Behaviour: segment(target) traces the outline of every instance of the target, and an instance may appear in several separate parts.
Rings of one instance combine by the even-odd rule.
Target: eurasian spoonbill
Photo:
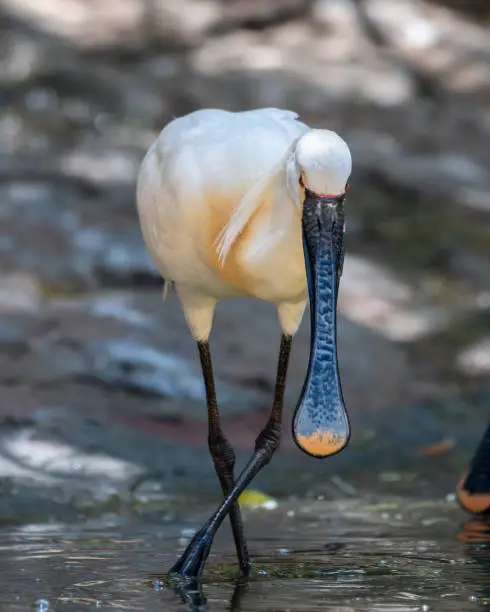
[[[305,453],[320,458],[337,453],[348,444],[350,429],[342,394],[337,357],[336,326],[337,298],[343,263],[345,222],[344,205],[352,164],[350,151],[345,141],[333,131],[308,127],[291,111],[267,108],[234,113],[215,109],[200,110],[170,121],[152,144],[142,162],[137,183],[137,208],[145,243],[164,281],[174,285],[199,352],[207,399],[209,429],[208,444],[225,499],[209,521],[197,533],[170,574],[199,579],[216,531],[229,512],[241,572],[248,573],[250,563],[237,499],[258,472],[269,462],[280,442],[283,398],[292,338],[298,328],[309,297],[311,320],[311,345],[307,374],[293,419],[293,438]],[[234,476],[235,454],[221,427],[213,376],[209,339],[215,307],[219,300],[235,296],[252,296],[275,304],[282,333],[274,398],[269,420],[256,439],[253,456],[236,480]]]

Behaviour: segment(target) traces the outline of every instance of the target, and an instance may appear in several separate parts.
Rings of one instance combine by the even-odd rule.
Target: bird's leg
[[[195,535],[179,561],[169,573],[175,575],[200,580],[205,563],[210,551],[214,536],[221,525],[226,515],[237,502],[239,496],[263,467],[269,463],[280,442],[283,402],[286,378],[291,346],[292,336],[282,335],[273,406],[268,422],[256,439],[254,454],[238,478],[232,489],[223,502],[210,519]]]
[[[199,342],[198,347],[205,384],[208,409],[208,442],[210,451],[219,480],[225,497],[229,494],[235,484],[234,472],[235,460],[235,452],[222,430],[216,396],[209,342]],[[230,508],[229,515],[239,563],[240,569],[244,575],[248,574],[250,567],[249,555],[244,535],[243,523],[238,502],[234,502]]]
[[[248,577],[239,578],[235,585],[234,591],[231,599],[230,603],[229,612],[236,612],[241,609],[242,600],[249,586]]]
[[[217,402],[209,341],[197,342],[205,386],[208,411],[208,442],[211,456],[225,497],[229,495],[235,484],[234,472],[235,460],[235,452],[222,430]],[[249,555],[244,535],[243,523],[239,505],[236,500],[230,507],[229,514],[241,575],[247,575],[250,568]],[[172,573],[179,573],[183,563],[183,558],[172,569]]]

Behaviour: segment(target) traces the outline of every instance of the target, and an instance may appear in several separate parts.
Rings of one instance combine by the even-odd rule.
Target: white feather
[[[303,135],[310,136],[312,129],[300,121],[295,112],[272,108],[267,108],[235,113],[216,109],[201,110],[173,120],[162,130],[142,162],[137,185],[137,204],[141,227],[148,250],[162,276],[174,285],[193,335],[197,340],[209,338],[215,304],[226,297],[250,295],[276,304],[284,333],[293,334],[300,322],[307,298],[307,290],[301,234],[301,191],[298,181],[300,173],[312,189],[322,193],[345,183],[351,164],[341,143],[325,133],[313,135],[319,138],[316,146],[297,149]],[[249,225],[254,231],[245,242],[237,261],[241,269],[236,279],[217,269],[206,255],[211,247],[221,264],[240,234]],[[216,222],[225,219],[227,224],[215,240]],[[265,208],[257,223],[249,223],[263,202]],[[172,286],[168,283],[163,294]]]
[[[233,244],[247,225],[251,218],[258,209],[264,200],[264,196],[268,190],[272,190],[275,197],[278,190],[284,195],[284,179],[285,169],[287,161],[290,157],[297,139],[296,137],[284,154],[268,173],[256,182],[253,186],[237,204],[228,222],[224,227],[218,236],[216,246],[220,264],[223,264]],[[263,249],[257,244],[254,250],[255,255]],[[277,183],[282,179],[282,184]]]
[[[272,187],[272,183],[277,177],[291,149],[291,144],[311,128],[300,121],[296,112],[271,107],[235,113],[218,109],[202,109],[171,121],[162,131],[158,139],[156,152],[159,167],[166,169],[165,181],[169,190],[176,184],[181,194],[184,190],[198,200],[208,185],[220,186],[224,192],[242,186],[246,194],[236,205],[229,221],[218,237],[215,245],[220,263],[223,263],[231,247],[260,205],[265,189]],[[181,180],[185,172],[185,181]]]

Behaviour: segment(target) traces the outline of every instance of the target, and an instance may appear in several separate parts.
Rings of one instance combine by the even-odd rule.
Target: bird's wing
[[[273,120],[280,124],[286,125],[293,121],[298,124],[299,114],[293,111],[271,107],[256,109],[248,111],[244,111],[240,113],[235,113],[246,119],[251,119],[254,121],[269,120]]]
[[[243,132],[240,145],[243,149],[243,162],[242,175],[245,179],[247,187],[242,196],[236,203],[230,219],[219,235],[216,247],[221,263],[223,263],[232,245],[247,225],[250,219],[261,205],[267,192],[273,193],[272,189],[278,174],[283,168],[285,159],[290,153],[292,145],[300,135],[310,130],[309,126],[299,121],[297,113],[290,111],[273,108],[265,108],[241,113],[240,119],[243,123],[242,128]]]
[[[263,189],[267,187],[293,142],[311,128],[298,120],[298,114],[292,111],[270,108],[264,108],[240,112],[232,112],[216,109],[202,109],[171,121],[162,131],[155,145],[155,152],[162,175],[161,180],[179,200],[185,201],[186,205],[199,206],[205,192],[213,191],[236,198],[232,217],[222,233],[219,252],[223,256],[262,202]]]
[[[261,144],[270,150],[270,145],[282,144],[281,139],[291,140],[310,128],[298,120],[299,116],[296,112],[274,108],[262,108],[240,112],[232,112],[219,109],[202,109],[174,119],[167,124],[159,137],[161,150],[169,150],[189,144],[198,147],[216,148],[225,149],[229,146],[233,146],[240,141],[242,151],[248,143],[253,146],[262,139]],[[244,135],[249,137],[244,140]]]
[[[193,141],[211,131],[228,120],[231,113],[218,109],[201,109],[180,117],[175,118],[164,127],[159,137],[160,150],[171,150],[171,149]]]
[[[197,197],[205,191],[217,188],[221,193],[245,194],[259,181],[271,172],[294,140],[310,128],[296,119],[298,115],[291,111],[269,108],[234,113],[216,109],[203,109],[173,120],[165,126],[155,144],[155,150],[160,168],[165,169],[164,182],[172,183],[174,192]]]

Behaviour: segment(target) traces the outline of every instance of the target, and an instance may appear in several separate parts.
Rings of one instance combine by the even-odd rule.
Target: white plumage
[[[201,110],[171,121],[162,131],[143,160],[137,183],[137,204],[144,238],[154,261],[164,278],[174,283],[193,336],[200,341],[209,337],[216,301],[233,296],[252,296],[276,303],[282,330],[292,336],[299,325],[306,305],[307,293],[301,232],[302,175],[304,184],[314,191],[322,193],[337,193],[344,189],[351,170],[351,160],[348,147],[338,135],[327,130],[313,130],[298,120],[298,115],[291,111],[269,108],[236,113],[213,109]]]
[[[349,425],[341,391],[336,346],[336,305],[343,258],[344,204],[352,160],[348,146],[335,132],[308,128],[294,112],[268,108],[238,113],[215,110],[201,110],[170,122],[156,139],[142,162],[137,185],[137,203],[142,231],[149,251],[165,280],[174,283],[192,334],[197,341],[207,398],[209,447],[225,499],[169,572],[184,578],[194,594],[216,531],[229,512],[241,573],[247,575],[250,565],[237,498],[260,470],[268,463],[279,446],[285,385],[292,338],[301,321],[308,295],[312,296],[310,357],[305,381],[293,420],[293,436],[300,449],[315,457],[325,457],[340,451],[349,441]],[[282,331],[273,403],[269,419],[256,440],[254,454],[236,481],[234,474],[235,454],[221,427],[208,339],[217,300],[233,296],[251,296],[275,303]]]

